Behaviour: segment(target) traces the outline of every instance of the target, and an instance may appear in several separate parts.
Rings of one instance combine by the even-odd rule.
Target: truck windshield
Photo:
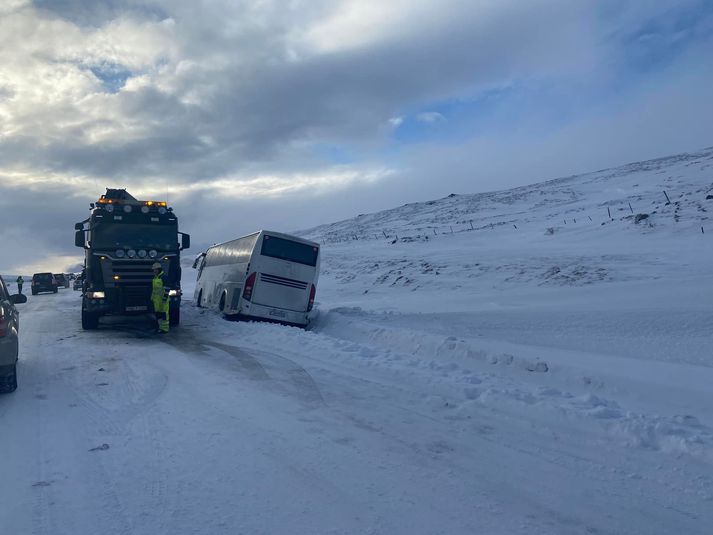
[[[114,248],[119,247],[142,248],[152,248],[160,250],[175,250],[178,246],[177,227],[172,225],[158,225],[127,223],[125,224],[98,225],[92,230],[91,245],[95,248]]]

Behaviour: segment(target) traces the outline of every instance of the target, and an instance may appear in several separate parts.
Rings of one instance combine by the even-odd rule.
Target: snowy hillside
[[[0,516],[8,533],[257,534],[331,533],[414,534],[710,534],[713,523],[713,355],[712,349],[713,227],[708,228],[709,192],[713,186],[713,149],[493,193],[451,196],[314,228],[302,234],[323,243],[316,318],[309,331],[272,324],[223,321],[215,311],[184,306],[181,326],[162,339],[151,335],[147,320],[108,319],[97,332],[80,330],[78,292],[34,296],[23,306],[19,390],[0,399],[0,458],[6,462],[0,488]],[[192,296],[194,270],[183,271],[185,293]]]
[[[401,239],[424,239],[452,232],[494,230],[499,228],[529,230],[534,227],[543,232],[550,227],[557,230],[569,225],[577,228],[636,220],[636,214],[648,214],[647,227],[674,221],[681,224],[679,230],[685,232],[694,227],[698,230],[707,220],[706,195],[713,192],[713,147],[701,151],[629,164],[621,167],[557,179],[508,190],[488,193],[461,195],[452,194],[443,199],[405,205],[401,207],[317,227],[299,234],[320,241],[339,241],[357,239],[378,239],[397,236]]]

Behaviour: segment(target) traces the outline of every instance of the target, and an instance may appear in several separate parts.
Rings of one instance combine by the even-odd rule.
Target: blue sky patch
[[[105,63],[103,64],[89,67],[89,70],[93,73],[95,77],[99,79],[107,92],[112,93],[117,93],[123,88],[126,82],[133,74],[132,72],[121,65],[109,63]]]

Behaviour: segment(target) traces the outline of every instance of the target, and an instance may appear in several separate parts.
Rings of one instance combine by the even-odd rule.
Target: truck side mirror
[[[84,231],[80,230],[78,230],[75,234],[75,246],[79,247],[86,248],[85,241],[85,235]]]
[[[182,243],[182,249],[186,249],[190,248],[190,236],[189,234],[181,233]]]
[[[74,227],[76,231],[77,230],[82,230],[83,228],[83,223],[79,222],[81,223],[76,223]]]

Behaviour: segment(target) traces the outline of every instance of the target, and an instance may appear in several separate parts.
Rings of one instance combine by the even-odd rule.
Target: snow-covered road
[[[528,371],[528,359],[489,351],[468,355],[467,339],[454,339],[428,353],[441,356],[435,365],[398,336],[406,336],[422,348],[442,338],[437,318],[417,325],[391,314],[391,321],[354,309],[327,311],[312,332],[266,324],[226,322],[212,313],[186,306],[182,326],[163,339],[149,334],[145,319],[106,322],[99,331],[81,331],[78,294],[66,289],[58,295],[33,296],[22,309],[22,348],[19,391],[0,398],[0,515],[4,532],[21,534],[354,533],[406,534],[709,533],[713,522],[713,474],[706,426],[696,420],[654,419],[649,415],[629,413],[609,398],[563,389],[570,377]],[[668,428],[686,447],[665,447]],[[651,442],[631,443],[635,431]]]

